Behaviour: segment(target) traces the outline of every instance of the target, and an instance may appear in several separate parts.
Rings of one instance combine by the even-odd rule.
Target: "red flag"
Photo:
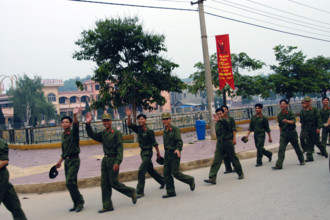
[[[225,35],[220,35],[216,36],[217,54],[218,67],[219,83],[219,87],[220,91],[225,87],[226,83],[234,90],[235,90],[234,79],[232,69],[231,57],[230,52],[229,35],[227,34]]]

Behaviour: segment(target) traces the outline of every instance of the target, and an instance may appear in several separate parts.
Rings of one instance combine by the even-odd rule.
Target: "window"
[[[64,97],[60,97],[59,100],[60,105],[61,104],[65,104],[66,100],[66,98]]]
[[[70,103],[76,103],[76,97],[74,96],[72,97],[70,97]]]
[[[85,91],[87,91],[87,84],[84,88]]]
[[[48,102],[56,102],[56,98],[55,94],[51,93],[49,94],[48,94],[47,98],[48,96]]]
[[[100,90],[100,85],[95,85],[95,89],[96,91]]]

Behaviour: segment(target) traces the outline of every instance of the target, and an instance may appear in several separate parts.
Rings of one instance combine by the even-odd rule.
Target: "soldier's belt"
[[[75,154],[77,155],[68,156],[64,158],[65,160],[70,159],[79,158],[79,154]]]
[[[111,153],[109,154],[105,154],[104,157],[108,158],[112,157],[116,157],[116,153]]]
[[[217,141],[221,143],[222,142],[228,141],[233,139],[233,137],[229,137],[231,138],[221,139]]]
[[[318,125],[312,124],[308,124],[304,126],[311,127],[316,127]]]
[[[172,152],[174,152],[176,150],[166,149],[165,150],[165,151]]]

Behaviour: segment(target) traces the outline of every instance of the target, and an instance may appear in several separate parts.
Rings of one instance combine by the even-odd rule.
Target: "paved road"
[[[97,210],[101,208],[101,195],[99,187],[84,188],[81,191],[86,201],[84,210],[80,213],[69,213],[68,209],[72,206],[68,191],[61,192],[40,194],[19,194],[20,200],[28,218],[33,220],[70,219],[140,219],[174,220],[191,219],[231,220],[244,219],[290,220],[294,219],[305,220],[330,218],[330,193],[329,189],[330,183],[330,176],[328,168],[328,160],[323,157],[315,156],[315,161],[304,166],[299,166],[298,160],[293,150],[287,151],[283,170],[274,171],[270,168],[275,164],[265,162],[264,166],[255,168],[255,158],[241,161],[246,179],[238,180],[236,174],[227,174],[219,173],[216,185],[207,185],[203,181],[208,175],[209,168],[196,169],[185,173],[192,175],[196,178],[196,190],[191,192],[188,185],[175,181],[177,197],[166,199],[160,198],[166,191],[158,189],[158,184],[151,179],[147,179],[146,184],[145,197],[139,200],[136,206],[132,204],[131,199],[115,191],[113,194],[114,212],[98,214]],[[12,218],[10,214],[1,204],[0,209],[1,220],[8,220]],[[136,187],[136,181],[125,183],[131,187]],[[276,154],[273,159],[278,159]]]

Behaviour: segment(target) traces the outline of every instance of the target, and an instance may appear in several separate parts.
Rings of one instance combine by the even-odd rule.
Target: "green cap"
[[[102,120],[112,120],[111,114],[109,113],[104,114],[102,116]]]
[[[306,102],[311,101],[311,98],[307,96],[307,97],[304,98],[305,103]]]
[[[169,112],[165,112],[161,114],[161,118],[164,119],[166,119],[171,118],[171,114]]]

